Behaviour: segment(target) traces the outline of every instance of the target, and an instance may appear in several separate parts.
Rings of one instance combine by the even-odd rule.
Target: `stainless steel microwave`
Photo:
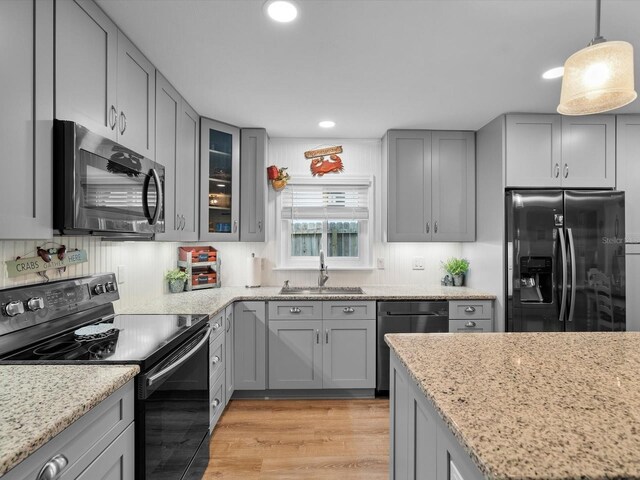
[[[165,170],[163,166],[109,139],[96,134],[84,127],[71,121],[55,120],[54,125],[54,226],[61,234],[98,235],[105,237],[140,239],[150,238],[156,233],[164,232],[164,198]]]

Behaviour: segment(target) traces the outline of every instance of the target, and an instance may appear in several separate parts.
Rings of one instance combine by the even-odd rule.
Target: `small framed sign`
[[[83,263],[88,261],[86,250],[76,250],[72,251],[67,251],[62,261],[56,257],[52,257],[51,261],[46,262],[39,256],[24,258],[20,258],[16,260],[5,262],[9,278],[14,278],[22,275],[41,272],[51,269],[61,268],[77,264]]]

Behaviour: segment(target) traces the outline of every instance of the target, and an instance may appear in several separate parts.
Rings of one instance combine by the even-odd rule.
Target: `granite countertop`
[[[472,334],[387,334],[385,339],[475,463],[488,478],[528,480],[541,479],[640,479],[640,332],[612,333],[494,333]]]
[[[115,366],[77,365],[1,365],[0,370],[0,477],[74,422],[115,391],[134,377],[140,371],[137,365]]]
[[[236,301],[303,300],[419,300],[494,300],[496,296],[465,287],[423,286],[408,285],[404,286],[368,286],[362,287],[364,294],[357,295],[349,294],[314,295],[283,295],[279,294],[281,287],[259,287],[255,288],[239,287],[226,287],[198,290],[173,294],[165,294],[146,303],[132,307],[128,307],[120,313],[191,314],[204,314],[215,315],[228,305]]]

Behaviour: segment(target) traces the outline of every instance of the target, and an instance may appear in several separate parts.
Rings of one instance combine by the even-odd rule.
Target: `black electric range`
[[[210,330],[207,315],[114,315],[113,301],[119,299],[118,287],[114,274],[102,274],[93,276],[0,290],[0,363],[93,364],[138,364],[142,372],[136,377],[136,480],[195,480],[201,478],[209,459],[209,372],[208,349]]]

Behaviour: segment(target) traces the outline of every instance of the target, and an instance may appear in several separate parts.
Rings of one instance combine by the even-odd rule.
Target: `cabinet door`
[[[390,130],[388,134],[388,143],[387,238],[388,242],[405,242],[430,241],[432,228],[431,221],[431,132],[418,130],[400,131]]]
[[[322,367],[322,320],[278,320],[269,322],[269,389],[319,389],[323,388]]]
[[[134,480],[135,471],[134,470],[134,446],[135,442],[134,423],[131,423],[123,433],[113,442],[78,476],[76,480]]]
[[[506,187],[557,187],[561,185],[561,143],[562,139],[561,126],[561,117],[557,115],[543,115],[528,114],[524,115],[507,115],[506,120]]]
[[[391,352],[390,363],[390,382],[389,386],[390,402],[390,473],[389,478],[392,480],[407,480],[409,476],[409,423],[410,389],[406,374],[404,374],[401,366],[395,354]]]
[[[475,174],[475,134],[471,132],[455,132],[433,131],[432,136],[432,209],[433,241],[475,241],[475,193],[476,189]]]
[[[235,329],[234,342],[234,382],[236,390],[264,390],[266,386],[266,312],[265,302],[239,302],[234,305],[234,325]]]
[[[323,352],[323,388],[375,388],[376,378],[376,358],[375,354],[376,344],[375,334],[376,330],[376,320],[323,320],[323,339],[324,343]]]
[[[201,178],[200,241],[239,241],[239,129],[235,127],[208,119],[201,118]]]
[[[118,59],[117,94],[119,114],[117,127],[119,143],[150,159],[155,160],[155,126],[155,68],[122,32],[118,31]]]
[[[240,205],[240,241],[265,242],[265,218],[267,185],[266,170],[266,161],[268,137],[265,129],[241,129],[240,156],[241,187],[242,197]]]
[[[3,180],[0,196],[0,239],[39,239],[52,237],[52,209],[51,205],[52,189],[52,143],[51,136],[53,113],[53,7],[52,2],[41,2],[18,0],[2,0],[0,4],[0,41],[4,47],[0,49],[0,59],[3,69],[0,78],[0,102],[3,107],[3,114],[0,118],[0,142],[4,159],[0,163],[0,176]]]
[[[592,115],[590,116],[572,117],[562,116],[562,187],[567,188],[615,188],[616,162],[616,148],[615,115]]]
[[[177,195],[176,199],[177,211],[181,216],[182,224],[180,233],[182,241],[198,241],[199,212],[198,208],[199,200],[199,171],[198,167],[199,163],[198,146],[199,116],[191,106],[183,99],[181,103],[178,140],[178,157],[176,171],[176,189]]]
[[[165,167],[164,203],[165,221],[165,232],[156,234],[156,240],[164,240],[177,241],[181,239],[180,233],[182,225],[182,219],[179,211],[176,207],[179,199],[184,193],[177,190],[176,185],[178,168],[177,160],[178,128],[179,130],[181,96],[158,71],[156,77],[156,106],[155,110],[156,118],[155,124],[156,130],[156,161]]]
[[[437,470],[437,438],[438,426],[434,414],[433,409],[428,407],[427,400],[422,392],[414,385],[410,385],[411,391],[409,398],[408,441],[410,446],[408,454],[409,458],[408,460],[409,478],[417,480],[426,479],[435,479]]]
[[[226,360],[227,362],[225,367],[226,387],[226,403],[228,403],[235,390],[234,377],[234,308],[232,304],[226,308],[226,319],[225,323],[226,327],[225,332]]]
[[[617,190],[625,191],[625,202],[627,207],[625,211],[625,226],[627,243],[640,244],[640,217],[633,207],[640,205],[640,186],[637,181],[640,176],[640,115],[617,115],[617,122]]]
[[[56,60],[55,76],[56,82],[55,92],[56,104],[55,118],[62,120],[72,120],[103,136],[117,140],[117,108],[116,91],[117,87],[118,31],[116,26],[92,0],[57,0],[56,5],[56,40],[55,44]]]

